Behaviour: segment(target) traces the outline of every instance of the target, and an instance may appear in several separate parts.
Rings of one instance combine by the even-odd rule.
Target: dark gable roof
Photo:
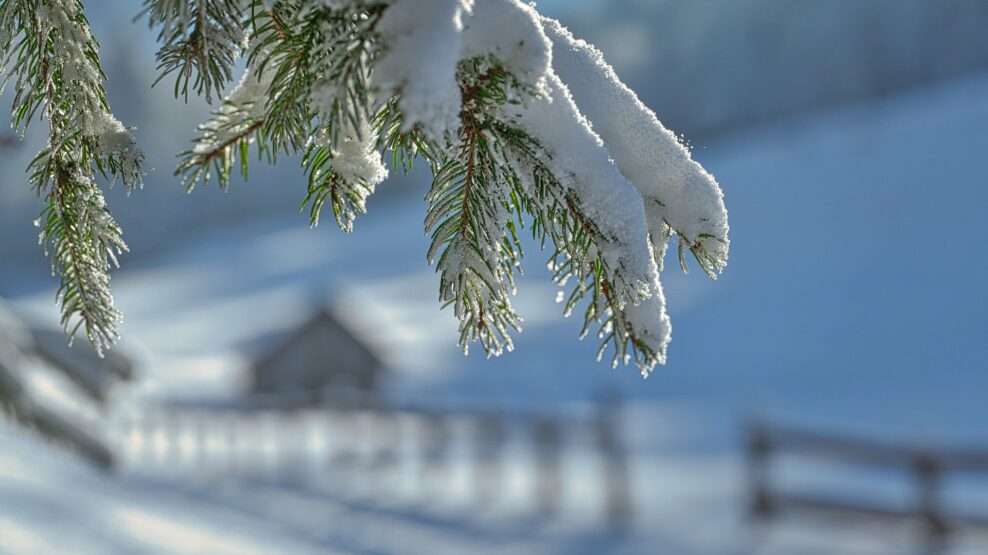
[[[279,357],[288,352],[318,330],[320,326],[327,325],[332,328],[344,339],[352,344],[371,360],[379,371],[384,369],[382,362],[370,348],[335,317],[328,308],[322,308],[305,321],[301,326],[294,328],[283,334],[276,340],[270,341],[275,347],[267,349],[254,360],[252,366],[255,371],[262,369],[274,363]]]

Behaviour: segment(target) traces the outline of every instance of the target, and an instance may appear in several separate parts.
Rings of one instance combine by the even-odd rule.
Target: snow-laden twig
[[[590,44],[576,38],[556,20],[543,18],[544,28],[553,42],[553,68],[568,85],[573,98],[603,140],[620,170],[638,189],[644,201],[657,262],[661,263],[670,228],[688,244],[704,271],[713,277],[726,265],[729,247],[727,213],[720,188],[713,176],[692,159],[689,151],[658,119],[619,78],[600,52]]]
[[[99,62],[98,46],[78,0],[0,0],[0,38],[8,80],[13,79],[15,95],[12,117],[14,125],[23,132],[37,114],[49,123],[48,143],[29,165],[30,181],[47,205],[38,221],[41,231],[40,239],[52,259],[52,268],[61,278],[58,294],[61,304],[63,325],[72,337],[81,328],[100,354],[116,340],[120,318],[109,289],[109,270],[117,265],[116,257],[127,249],[120,230],[106,208],[102,192],[95,182],[96,173],[122,181],[129,191],[141,185],[144,174],[144,157],[128,130],[111,114],[103,85],[104,74]]]

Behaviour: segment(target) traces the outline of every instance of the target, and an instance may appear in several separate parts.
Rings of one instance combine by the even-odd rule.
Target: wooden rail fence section
[[[319,406],[280,408],[268,403],[262,409],[211,409],[183,407],[160,407],[121,418],[117,449],[124,463],[145,471],[249,476],[261,472],[297,480],[334,477],[387,489],[397,475],[410,476],[423,503],[451,488],[455,464],[467,477],[470,497],[483,507],[499,501],[512,478],[505,463],[520,448],[524,455],[510,459],[524,467],[526,496],[537,514],[551,518],[566,509],[567,490],[577,485],[585,491],[587,487],[565,471],[565,461],[576,450],[580,450],[599,470],[589,476],[601,505],[599,512],[607,529],[619,532],[628,528],[634,516],[630,468],[620,432],[620,408],[616,397],[604,396],[590,409],[575,414],[562,411],[531,413],[483,410],[445,410],[426,408],[374,406]]]
[[[807,516],[827,514],[840,516],[919,521],[923,524],[928,540],[933,544],[941,544],[952,531],[961,526],[970,526],[988,529],[988,511],[983,515],[960,514],[949,511],[941,496],[944,480],[949,475],[962,473],[988,476],[988,450],[958,449],[938,449],[876,442],[813,431],[800,430],[758,422],[749,426],[747,434],[747,456],[751,490],[751,513],[763,522],[782,515],[799,513]],[[896,469],[906,472],[915,488],[915,503],[909,506],[894,506],[852,500],[850,492],[825,496],[785,492],[774,483],[773,460],[783,455],[793,455],[820,461],[837,462],[862,467]]]

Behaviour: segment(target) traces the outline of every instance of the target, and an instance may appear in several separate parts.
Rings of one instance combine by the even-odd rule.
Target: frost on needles
[[[510,349],[523,320],[511,305],[522,256],[520,236],[528,232],[550,253],[548,265],[564,294],[565,312],[583,311],[583,333],[596,333],[613,364],[634,362],[645,376],[665,358],[671,332],[659,275],[669,239],[676,235],[683,271],[688,251],[711,278],[726,266],[729,246],[727,216],[719,185],[619,78],[597,50],[520,0],[146,0],[144,12],[159,38],[159,79],[174,79],[175,96],[223,97],[210,120],[200,126],[192,148],[181,154],[177,172],[189,189],[214,179],[225,188],[235,170],[247,177],[250,153],[272,164],[282,155],[299,155],[307,180],[302,203],[314,226],[326,208],[343,231],[350,231],[369,197],[388,175],[384,154],[394,169],[408,170],[415,159],[425,160],[433,174],[424,226],[432,241],[426,257],[439,273],[439,297],[457,316],[463,350],[475,340],[491,356]],[[0,0],[0,38],[18,94],[12,116],[22,129],[38,109],[50,125],[50,145],[32,165],[35,186],[47,199],[43,239],[52,245],[55,266],[63,276],[62,301],[67,323],[77,317],[98,347],[111,343],[119,316],[113,308],[106,273],[115,253],[125,248],[93,180],[96,175],[121,178],[128,187],[140,184],[142,158],[124,128],[109,114],[96,47],[77,0]],[[233,78],[239,59],[246,59],[246,70],[235,84]]]
[[[62,322],[71,338],[82,328],[99,354],[116,340],[120,318],[109,289],[109,269],[117,264],[116,256],[127,250],[120,229],[105,206],[101,188],[95,183],[96,176],[121,181],[128,190],[141,186],[144,170],[144,157],[127,129],[111,114],[102,82],[106,78],[100,65],[97,40],[92,36],[80,0],[0,0],[0,71],[5,72],[4,86],[13,86],[15,95],[12,111],[12,124],[22,135],[35,117],[48,121],[48,142],[29,165],[30,184],[45,204],[37,223],[41,230],[39,240],[52,260],[52,269],[61,279],[58,295],[62,309]]]

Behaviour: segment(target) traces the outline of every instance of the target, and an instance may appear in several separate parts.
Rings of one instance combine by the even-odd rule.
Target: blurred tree
[[[187,99],[191,91],[211,102],[223,97],[211,120],[202,125],[192,149],[182,153],[176,173],[188,188],[214,179],[225,188],[235,167],[246,177],[250,150],[272,164],[280,155],[299,154],[309,181],[303,203],[315,226],[327,204],[341,230],[350,231],[367,198],[387,176],[382,154],[389,150],[393,167],[408,170],[416,158],[426,161],[434,176],[424,228],[433,237],[428,259],[440,273],[440,301],[455,308],[463,349],[474,339],[492,356],[512,347],[511,334],[522,320],[509,303],[522,253],[518,235],[526,225],[541,244],[551,243],[550,267],[561,287],[572,281],[571,294],[562,296],[567,314],[584,301],[584,334],[597,325],[602,343],[599,356],[612,345],[614,365],[634,361],[644,375],[665,359],[670,328],[658,275],[670,236],[678,234],[682,269],[687,249],[712,278],[726,265],[728,251],[727,216],[719,186],[681,144],[616,76],[597,50],[519,0],[146,0],[143,14],[158,33],[158,80],[174,78],[174,95]],[[120,317],[109,291],[109,271],[126,247],[95,180],[100,176],[136,189],[144,178],[144,158],[127,128],[112,115],[105,94],[98,48],[79,0],[0,0],[0,48],[4,67],[16,91],[12,115],[15,128],[23,132],[36,115],[48,122],[49,142],[29,165],[31,184],[47,204],[37,224],[61,282],[62,322],[71,337],[82,328],[100,354],[115,341]],[[224,96],[241,59],[247,66],[237,84]]]

